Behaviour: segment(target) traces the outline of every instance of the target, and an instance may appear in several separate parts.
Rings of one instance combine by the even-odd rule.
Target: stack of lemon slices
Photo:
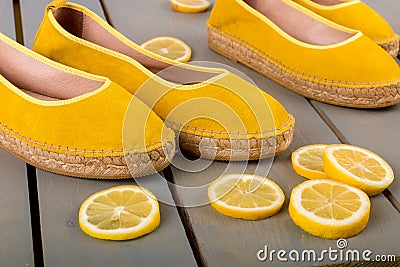
[[[292,153],[292,164],[295,171],[300,175],[309,179],[333,179],[356,187],[366,192],[369,196],[373,196],[379,194],[391,184],[394,178],[394,174],[392,169],[387,162],[378,155],[366,149],[354,146],[342,144],[334,145],[324,145],[319,144],[301,147]]]
[[[394,174],[389,164],[376,154],[366,149],[349,145],[324,145],[319,144],[301,147],[292,154],[292,164],[295,171],[300,175],[311,180],[302,183],[292,190],[289,206],[289,213],[294,222],[304,230],[316,236],[334,239],[351,237],[365,229],[369,218],[370,210],[370,201],[368,196],[373,196],[379,194],[391,184],[394,178]]]
[[[383,159],[376,154],[366,149],[348,145],[329,145],[318,144],[303,147],[292,153],[292,162],[294,170],[300,175],[310,179],[298,185],[292,191],[289,206],[289,213],[293,221],[304,230],[313,235],[320,237],[333,239],[346,238],[356,235],[365,229],[370,215],[370,202],[369,197],[378,194],[390,185],[394,178],[393,170]],[[229,217],[251,220],[265,219],[277,213],[282,207],[284,200],[284,193],[276,183],[264,177],[246,174],[233,174],[220,177],[209,186],[208,193],[211,205],[214,209]]]

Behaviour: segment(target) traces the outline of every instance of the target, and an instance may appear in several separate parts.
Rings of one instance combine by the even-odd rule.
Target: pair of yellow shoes
[[[395,61],[390,55],[397,56],[399,49],[399,35],[395,34],[386,21],[360,0],[216,0],[208,24],[208,41],[211,48],[226,57],[245,64],[297,93],[312,99],[336,105],[365,108],[373,108],[393,105],[400,102],[400,69]]]
[[[173,61],[148,52],[119,33],[95,14],[84,7],[61,0],[55,0],[48,6],[33,47],[34,52],[0,34],[0,147],[33,165],[52,172],[73,176],[95,178],[125,178],[147,175],[163,169],[169,164],[175,153],[175,132],[179,133],[179,145],[182,150],[195,156],[220,160],[240,160],[257,159],[272,156],[285,150],[291,142],[294,128],[294,119],[275,99],[244,80],[225,70],[191,66]]]

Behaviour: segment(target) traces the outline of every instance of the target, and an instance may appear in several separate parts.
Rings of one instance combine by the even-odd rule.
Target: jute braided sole
[[[386,41],[382,42],[383,43],[377,42],[383,49],[385,49],[392,57],[396,57],[398,56],[400,47],[399,42],[400,37],[396,34],[394,38],[391,38]]]
[[[400,80],[396,83],[390,86],[382,84],[364,84],[348,83],[337,81],[328,81],[320,79],[316,77],[309,77],[296,71],[283,66],[267,55],[241,40],[217,29],[208,24],[207,34],[209,47],[218,53],[230,59],[241,63],[251,68],[291,90],[303,96],[325,103],[343,106],[362,108],[375,108],[389,106],[396,104],[400,102]],[[358,88],[351,88],[356,85]],[[320,80],[321,82],[315,82]],[[366,88],[360,88],[362,86]]]
[[[52,152],[35,147],[12,136],[16,136],[16,133],[5,127],[0,124],[0,147],[24,161],[38,168],[51,172],[63,175],[82,178],[107,179],[119,179],[137,177],[148,175],[161,170],[168,166],[175,152],[175,139],[165,144],[164,147],[151,151],[142,153],[129,154],[125,156],[106,157],[94,158],[78,156],[78,155],[73,156]]]
[[[279,154],[286,150],[292,141],[294,130],[293,124],[282,134],[265,138],[237,139],[221,139],[210,137],[206,137],[189,133],[182,131],[179,134],[179,145],[181,150],[192,155],[206,159],[228,161],[228,160],[239,161],[256,160],[274,156]],[[287,123],[293,123],[294,121],[293,117],[290,115]]]

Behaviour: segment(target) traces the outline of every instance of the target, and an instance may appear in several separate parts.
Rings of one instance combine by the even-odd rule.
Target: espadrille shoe
[[[243,63],[297,93],[312,99],[336,105],[363,108],[373,108],[393,105],[400,102],[400,69],[392,57],[361,32],[334,23],[289,0],[217,0],[208,21],[208,39],[209,45],[213,50],[233,60]]]
[[[149,109],[146,105],[123,88],[106,78],[89,74],[54,62],[22,46],[0,33],[0,147],[32,165],[51,172],[70,176],[86,178],[105,178],[116,179],[147,175],[166,168],[175,152],[175,141],[174,132],[166,127],[160,118]],[[122,137],[122,130],[128,107],[134,115],[132,123],[125,123],[124,130],[126,136]],[[128,161],[130,168],[126,167]]]
[[[347,27],[361,31],[384,49],[391,55],[395,57],[398,55],[399,49],[399,44],[400,36],[394,32],[390,25],[375,11],[367,5],[361,1],[357,0],[292,0],[312,11],[332,21]]]
[[[67,65],[99,75],[104,75],[121,85],[147,104],[165,121],[166,125],[179,132],[179,144],[182,151],[203,158],[221,160],[241,160],[258,159],[272,156],[285,150],[293,139],[294,119],[276,100],[253,85],[225,70],[221,69],[199,67],[178,63],[145,50],[122,35],[91,11],[79,5],[60,1],[50,4],[35,39],[34,50],[52,59]]]

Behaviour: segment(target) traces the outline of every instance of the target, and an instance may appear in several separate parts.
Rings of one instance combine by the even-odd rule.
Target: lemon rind
[[[336,169],[350,177],[358,182],[361,182],[371,186],[375,186],[379,187],[386,186],[387,184],[392,182],[394,178],[394,174],[392,169],[388,163],[385,160],[375,153],[369,150],[355,146],[347,145],[329,145],[325,150],[325,154],[332,165]],[[364,153],[381,163],[381,165],[386,171],[386,177],[379,182],[375,182],[367,179],[363,179],[353,174],[339,164],[333,154],[334,151],[341,149],[342,148],[349,148],[349,149]],[[330,178],[339,178],[334,175]]]
[[[117,240],[123,240],[136,238],[149,233],[155,230],[158,226],[160,222],[159,204],[155,196],[148,190],[144,188],[136,186],[119,186],[100,191],[94,194],[85,200],[81,206],[79,213],[79,224],[83,232],[84,232],[90,236],[102,239]],[[117,229],[108,230],[100,229],[88,222],[89,217],[86,213],[88,206],[92,203],[94,199],[102,195],[106,195],[114,191],[125,191],[130,190],[136,193],[138,192],[143,193],[147,196],[147,201],[152,205],[151,213],[145,218],[140,223],[134,227]]]
[[[211,184],[208,189],[208,193],[210,201],[211,206],[219,212],[227,216],[243,219],[253,220],[264,219],[272,216],[276,214],[282,208],[285,198],[285,196],[281,188],[273,181],[267,178],[261,176],[248,174],[229,174],[220,177]],[[273,189],[277,197],[273,204],[265,207],[244,208],[235,206],[229,205],[222,201],[219,200],[224,197],[228,192],[226,194],[218,196],[215,191],[218,185],[222,184],[231,179],[237,180],[236,184],[241,180],[254,179],[258,181],[263,185],[267,185]]]

